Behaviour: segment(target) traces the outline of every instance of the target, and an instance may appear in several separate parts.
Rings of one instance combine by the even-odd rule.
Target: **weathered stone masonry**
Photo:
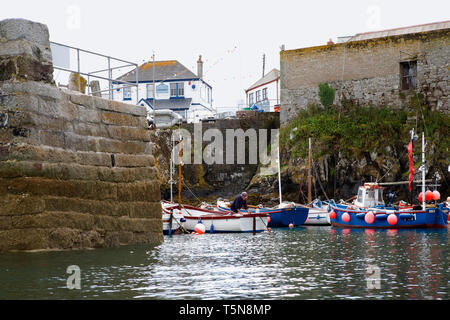
[[[449,113],[450,109],[449,97],[450,93],[449,77],[450,63],[450,28],[432,31],[364,40],[293,50],[282,51],[280,55],[281,65],[281,122],[285,123],[301,109],[312,103],[320,103],[317,84],[327,82],[336,90],[336,98],[335,103],[339,105],[342,99],[350,100],[360,104],[387,105],[401,107],[409,106],[411,95],[417,92],[422,94],[426,103],[438,110]],[[417,89],[408,91],[401,88],[400,62],[417,61]]]
[[[150,135],[147,129],[145,110],[139,107],[84,95],[76,92],[60,90],[54,86],[52,75],[53,70],[47,26],[41,24],[19,19],[0,20],[0,251],[21,250],[89,248],[144,243],[159,243],[163,241],[162,230],[159,183],[157,179],[154,158],[151,153]]]

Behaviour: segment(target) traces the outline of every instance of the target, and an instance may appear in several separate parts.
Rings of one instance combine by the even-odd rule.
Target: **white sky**
[[[287,50],[325,44],[330,37],[335,41],[338,36],[352,35],[356,33],[391,28],[449,20],[450,0],[409,0],[405,1],[391,0],[317,0],[313,1],[287,0],[220,0],[121,0],[56,0],[29,1],[19,0],[1,0],[0,20],[8,18],[23,18],[47,24],[50,31],[50,40],[123,59],[140,63],[151,59],[153,49],[156,54],[156,60],[178,60],[193,72],[197,72],[196,62],[200,53],[204,62],[204,78],[213,88],[214,107],[236,107],[240,100],[245,101],[244,90],[262,76],[262,54],[266,54],[266,74],[273,68],[279,68],[279,47],[284,44]]]

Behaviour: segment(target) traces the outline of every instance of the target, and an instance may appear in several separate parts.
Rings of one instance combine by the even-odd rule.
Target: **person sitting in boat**
[[[231,211],[234,213],[238,213],[241,208],[244,208],[248,213],[248,206],[246,202],[247,197],[248,199],[248,195],[246,192],[242,192],[241,195],[238,195],[231,204],[230,207]]]

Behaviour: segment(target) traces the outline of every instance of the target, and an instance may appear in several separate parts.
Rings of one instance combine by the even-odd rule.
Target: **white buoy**
[[[199,234],[204,234],[206,230],[206,229],[205,225],[204,225],[200,223],[199,223],[194,227],[194,231]]]

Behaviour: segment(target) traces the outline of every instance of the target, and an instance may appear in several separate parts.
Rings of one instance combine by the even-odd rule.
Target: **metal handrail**
[[[88,77],[88,86],[88,94],[91,95],[95,93],[99,93],[107,91],[109,92],[109,99],[112,99],[112,91],[118,88],[113,88],[112,83],[116,83],[125,84],[125,86],[118,87],[121,88],[132,87],[136,87],[136,97],[139,102],[139,71],[138,64],[128,61],[87,50],[63,44],[55,42],[50,42],[51,44],[64,47],[71,49],[76,50],[77,54],[77,70],[72,70],[65,68],[54,66],[53,67],[58,70],[75,73],[79,75],[84,75]],[[106,69],[98,70],[87,73],[80,70],[80,52],[84,52],[90,54],[106,58],[108,63],[108,68]],[[112,70],[131,66],[135,66],[136,78],[134,82],[118,80],[112,78]],[[97,91],[91,92],[90,87],[90,77],[108,81],[108,89]],[[119,61],[127,64],[116,67],[111,67],[111,60]],[[108,77],[99,76],[94,73],[104,72],[108,71]],[[82,81],[78,80],[78,88],[81,92],[81,82]]]

